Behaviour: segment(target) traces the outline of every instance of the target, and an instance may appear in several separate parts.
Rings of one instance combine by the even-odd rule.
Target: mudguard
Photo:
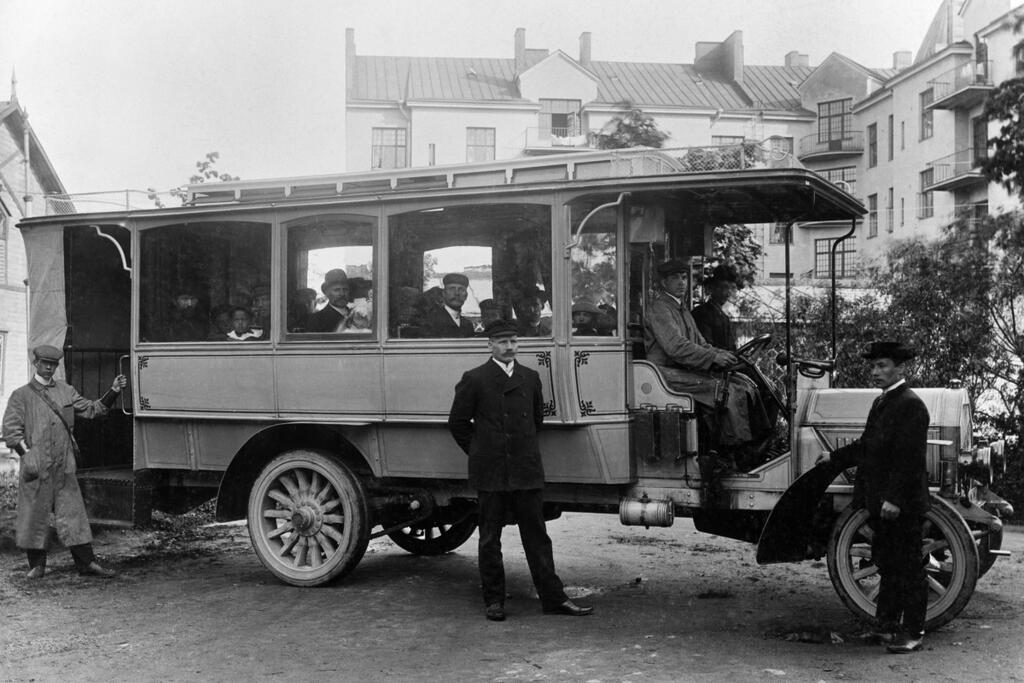
[[[800,561],[816,554],[812,546],[817,526],[823,522],[815,511],[828,488],[845,468],[830,462],[823,462],[800,476],[784,493],[772,510],[759,538],[756,560],[760,564]]]

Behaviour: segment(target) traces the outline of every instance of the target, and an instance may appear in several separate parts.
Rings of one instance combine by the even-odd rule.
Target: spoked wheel
[[[462,511],[457,517],[447,510],[441,509],[430,518],[414,525],[408,526],[388,534],[389,538],[406,551],[416,555],[434,556],[453,551],[464,543],[471,537],[477,526],[477,519],[472,510]]]
[[[979,556],[972,535],[964,520],[942,503],[934,499],[923,524],[922,560],[925,564],[929,593],[929,600],[925,628],[931,630],[943,625],[956,617],[969,601],[979,575]],[[875,617],[879,584],[878,570],[872,559],[871,541],[874,533],[867,523],[867,510],[848,508],[839,518],[833,528],[828,547],[828,569],[833,586],[846,606],[863,619],[871,620]]]
[[[368,545],[370,526],[366,495],[359,479],[350,469],[330,456],[315,451],[295,450],[280,455],[267,465],[257,479],[250,494],[247,520],[253,547],[262,563],[281,580],[296,586],[311,586],[325,584],[351,571],[361,559]]]

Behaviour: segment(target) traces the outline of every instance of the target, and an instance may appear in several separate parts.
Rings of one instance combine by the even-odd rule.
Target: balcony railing
[[[991,76],[991,61],[971,61],[964,62],[929,81],[933,91],[932,108],[946,109],[970,107],[982,101],[994,86]]]
[[[801,160],[813,157],[825,157],[861,154],[864,150],[864,131],[847,131],[830,137],[826,137],[819,133],[804,136],[799,142],[798,155]]]
[[[594,132],[582,130],[578,128],[562,127],[556,127],[544,128],[537,127],[526,129],[525,148],[556,148],[562,151],[566,149],[594,149]]]
[[[925,168],[932,169],[932,181],[925,189],[929,191],[947,191],[963,186],[987,181],[981,171],[981,167],[987,159],[987,150],[976,150],[972,147],[956,151],[952,154],[928,163]]]

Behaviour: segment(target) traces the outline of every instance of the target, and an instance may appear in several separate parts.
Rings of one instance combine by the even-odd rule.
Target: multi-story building
[[[29,375],[29,362],[27,332],[27,265],[21,234],[16,225],[20,219],[45,210],[43,199],[45,195],[66,196],[64,188],[28,122],[27,115],[18,102],[13,82],[10,102],[0,101],[0,413],[6,406],[6,397],[17,387],[27,382]]]
[[[697,43],[693,63],[647,63],[592,60],[590,33],[582,33],[576,59],[563,52],[527,48],[525,30],[516,29],[512,59],[363,56],[356,53],[354,30],[347,30],[346,137],[348,170],[459,163],[593,148],[594,134],[630,103],[655,119],[659,129],[670,135],[665,147],[720,145],[754,141],[778,154],[786,153],[845,187],[870,209],[854,237],[840,244],[835,275],[854,279],[864,265],[882,259],[893,239],[934,235],[959,212],[978,214],[1013,207],[1013,199],[979,174],[988,136],[997,126],[979,119],[984,100],[995,84],[1018,73],[1024,59],[1009,0],[942,0],[918,53],[896,52],[887,68],[868,68],[834,52],[812,69],[807,56],[791,50],[779,66],[746,65],[741,31],[723,41]],[[837,238],[849,231],[850,225],[797,224],[791,232],[791,276],[811,282],[831,276],[830,248]],[[761,274],[768,282],[784,279],[784,226],[757,226],[765,248]]]

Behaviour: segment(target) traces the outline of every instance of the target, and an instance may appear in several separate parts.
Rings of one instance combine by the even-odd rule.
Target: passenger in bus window
[[[735,295],[739,286],[739,279],[735,270],[728,265],[722,264],[715,267],[711,275],[703,280],[708,299],[693,309],[692,315],[702,335],[713,346],[734,352],[737,347],[736,335],[730,315],[723,308]]]
[[[424,320],[425,336],[433,338],[472,337],[475,333],[473,324],[470,320],[462,315],[462,308],[468,296],[469,281],[467,276],[461,273],[449,273],[442,278],[442,306],[428,305]]]
[[[585,300],[580,300],[573,305],[572,310],[572,334],[575,336],[597,336],[601,334],[596,326],[596,322],[602,311],[597,306],[590,302]]]
[[[225,341],[229,332],[233,330],[231,315],[233,307],[225,303],[214,307],[211,311],[210,316],[211,325],[207,340],[210,341]]]
[[[495,299],[491,298],[479,301],[480,315],[479,328],[477,331],[477,336],[486,336],[485,331],[488,325],[497,320],[507,318],[505,307]]]
[[[735,446],[762,443],[771,436],[771,425],[759,392],[749,378],[737,373],[719,374],[739,364],[735,353],[712,346],[704,339],[684,302],[687,290],[689,265],[680,260],[671,260],[656,267],[663,287],[651,302],[646,313],[644,334],[647,359],[659,367],[669,384],[674,390],[690,394],[697,403],[705,408],[705,417],[717,424],[716,434],[720,446]],[[715,415],[715,402],[723,388],[727,391],[724,415]],[[723,387],[724,377],[728,377],[727,387]]]
[[[346,331],[349,327],[352,311],[349,305],[350,289],[347,274],[341,268],[329,270],[325,275],[321,290],[327,299],[327,304],[320,310],[311,315],[309,319],[309,331],[333,333]]]
[[[263,340],[265,331],[252,327],[252,315],[246,307],[237,306],[231,309],[231,315],[232,329],[226,335],[228,340],[235,341],[254,341]]]
[[[515,294],[513,300],[513,309],[515,313],[519,336],[525,337],[551,336],[551,330],[550,319],[541,316],[546,298],[542,291],[535,287],[529,287],[524,290]]]
[[[168,318],[168,323],[160,341],[183,342],[205,340],[208,335],[208,329],[203,317],[199,313],[199,299],[192,291],[184,290],[178,293],[173,301],[173,306]]]
[[[253,313],[252,326],[256,329],[263,330],[265,336],[269,335],[271,319],[271,296],[270,287],[266,285],[258,285],[253,289],[252,306],[252,315]]]

